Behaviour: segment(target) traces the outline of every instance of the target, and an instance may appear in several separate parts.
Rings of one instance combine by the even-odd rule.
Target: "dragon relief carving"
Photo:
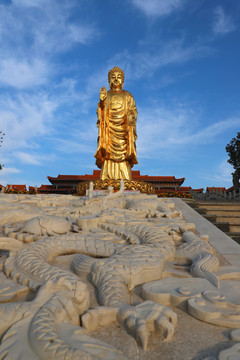
[[[55,216],[48,213],[17,224],[5,223],[0,241],[0,248],[10,252],[3,265],[3,272],[0,281],[0,305],[2,342],[0,348],[0,359],[108,359],[127,359],[119,349],[91,337],[91,333],[99,327],[118,322],[127,333],[135,338],[137,342],[143,349],[147,349],[151,332],[158,332],[161,339],[172,340],[177,323],[177,315],[169,306],[179,306],[196,318],[221,325],[224,318],[228,317],[223,326],[240,327],[240,323],[233,317],[233,311],[238,311],[238,305],[232,307],[231,298],[224,297],[224,287],[221,282],[229,278],[229,270],[220,271],[218,257],[209,242],[196,234],[193,224],[188,224],[169,200],[158,199],[154,196],[148,197],[142,194],[126,195],[121,192],[119,201],[117,193],[107,195],[104,200],[91,197],[85,201],[81,201],[81,210],[70,208],[66,217]],[[74,254],[68,270],[53,264],[55,257]],[[91,307],[91,297],[86,279],[96,290],[96,298],[99,305]],[[211,301],[212,311],[223,313],[213,322],[214,316],[206,316],[206,309]],[[140,289],[138,300],[134,300],[133,292],[136,287]],[[20,354],[18,349],[22,341],[27,344]],[[32,293],[32,300],[26,301],[29,293]]]

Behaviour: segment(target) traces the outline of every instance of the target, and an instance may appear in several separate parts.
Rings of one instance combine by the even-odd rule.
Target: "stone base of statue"
[[[141,193],[151,194],[155,194],[155,190],[152,184],[144,181],[128,180],[124,180],[124,189],[127,190],[138,191]],[[120,180],[112,180],[114,179],[102,180],[98,179],[98,180],[93,181],[93,186],[94,190],[108,190],[109,185],[110,186],[112,187],[114,191],[116,191],[120,190]],[[89,188],[90,181],[85,181],[80,183],[76,186],[77,194],[77,195],[82,196],[84,196]]]

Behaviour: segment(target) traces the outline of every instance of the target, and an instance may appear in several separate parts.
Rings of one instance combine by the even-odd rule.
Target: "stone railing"
[[[198,193],[192,190],[190,190],[190,193],[195,200],[207,200],[230,201],[240,201],[240,191],[233,190],[233,191],[228,193],[225,191],[220,190],[220,191],[214,188],[212,190],[204,193]]]

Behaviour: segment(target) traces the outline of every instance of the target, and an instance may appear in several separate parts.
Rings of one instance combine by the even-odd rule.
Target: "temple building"
[[[50,190],[50,185],[42,185],[38,190],[43,193],[48,192],[67,194],[74,193],[76,189],[76,185],[81,182],[98,180],[100,177],[101,170],[94,170],[92,175],[88,174],[82,175],[58,175],[58,177],[52,177],[48,176],[48,179],[52,185],[52,187]],[[186,178],[182,178],[176,179],[175,176],[155,176],[141,175],[139,171],[132,171],[132,178],[133,180],[149,182],[154,186],[156,193],[163,192],[174,192],[181,191],[181,186]]]

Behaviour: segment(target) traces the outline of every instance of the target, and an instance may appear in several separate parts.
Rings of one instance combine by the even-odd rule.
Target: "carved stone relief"
[[[206,234],[197,234],[194,224],[186,222],[183,216],[169,199],[159,199],[155,196],[136,193],[124,193],[122,187],[118,193],[112,193],[109,188],[109,195],[95,197],[91,190],[88,198],[46,195],[20,196],[0,194],[1,220],[0,247],[2,255],[0,279],[0,310],[1,314],[0,329],[2,338],[0,348],[0,359],[127,359],[125,354],[110,344],[90,336],[93,332],[100,328],[117,324],[129,336],[136,339],[136,348],[149,349],[149,342],[153,333],[158,334],[160,341],[173,339],[177,326],[177,314],[173,307],[178,308],[199,320],[220,326],[238,329],[240,325],[240,268],[220,265],[219,256],[208,241]],[[55,260],[59,257],[69,259],[61,266],[56,266]],[[233,341],[240,341],[239,331],[235,330],[232,336]],[[219,359],[227,359],[223,350],[219,355]],[[232,353],[239,351],[236,345]]]

